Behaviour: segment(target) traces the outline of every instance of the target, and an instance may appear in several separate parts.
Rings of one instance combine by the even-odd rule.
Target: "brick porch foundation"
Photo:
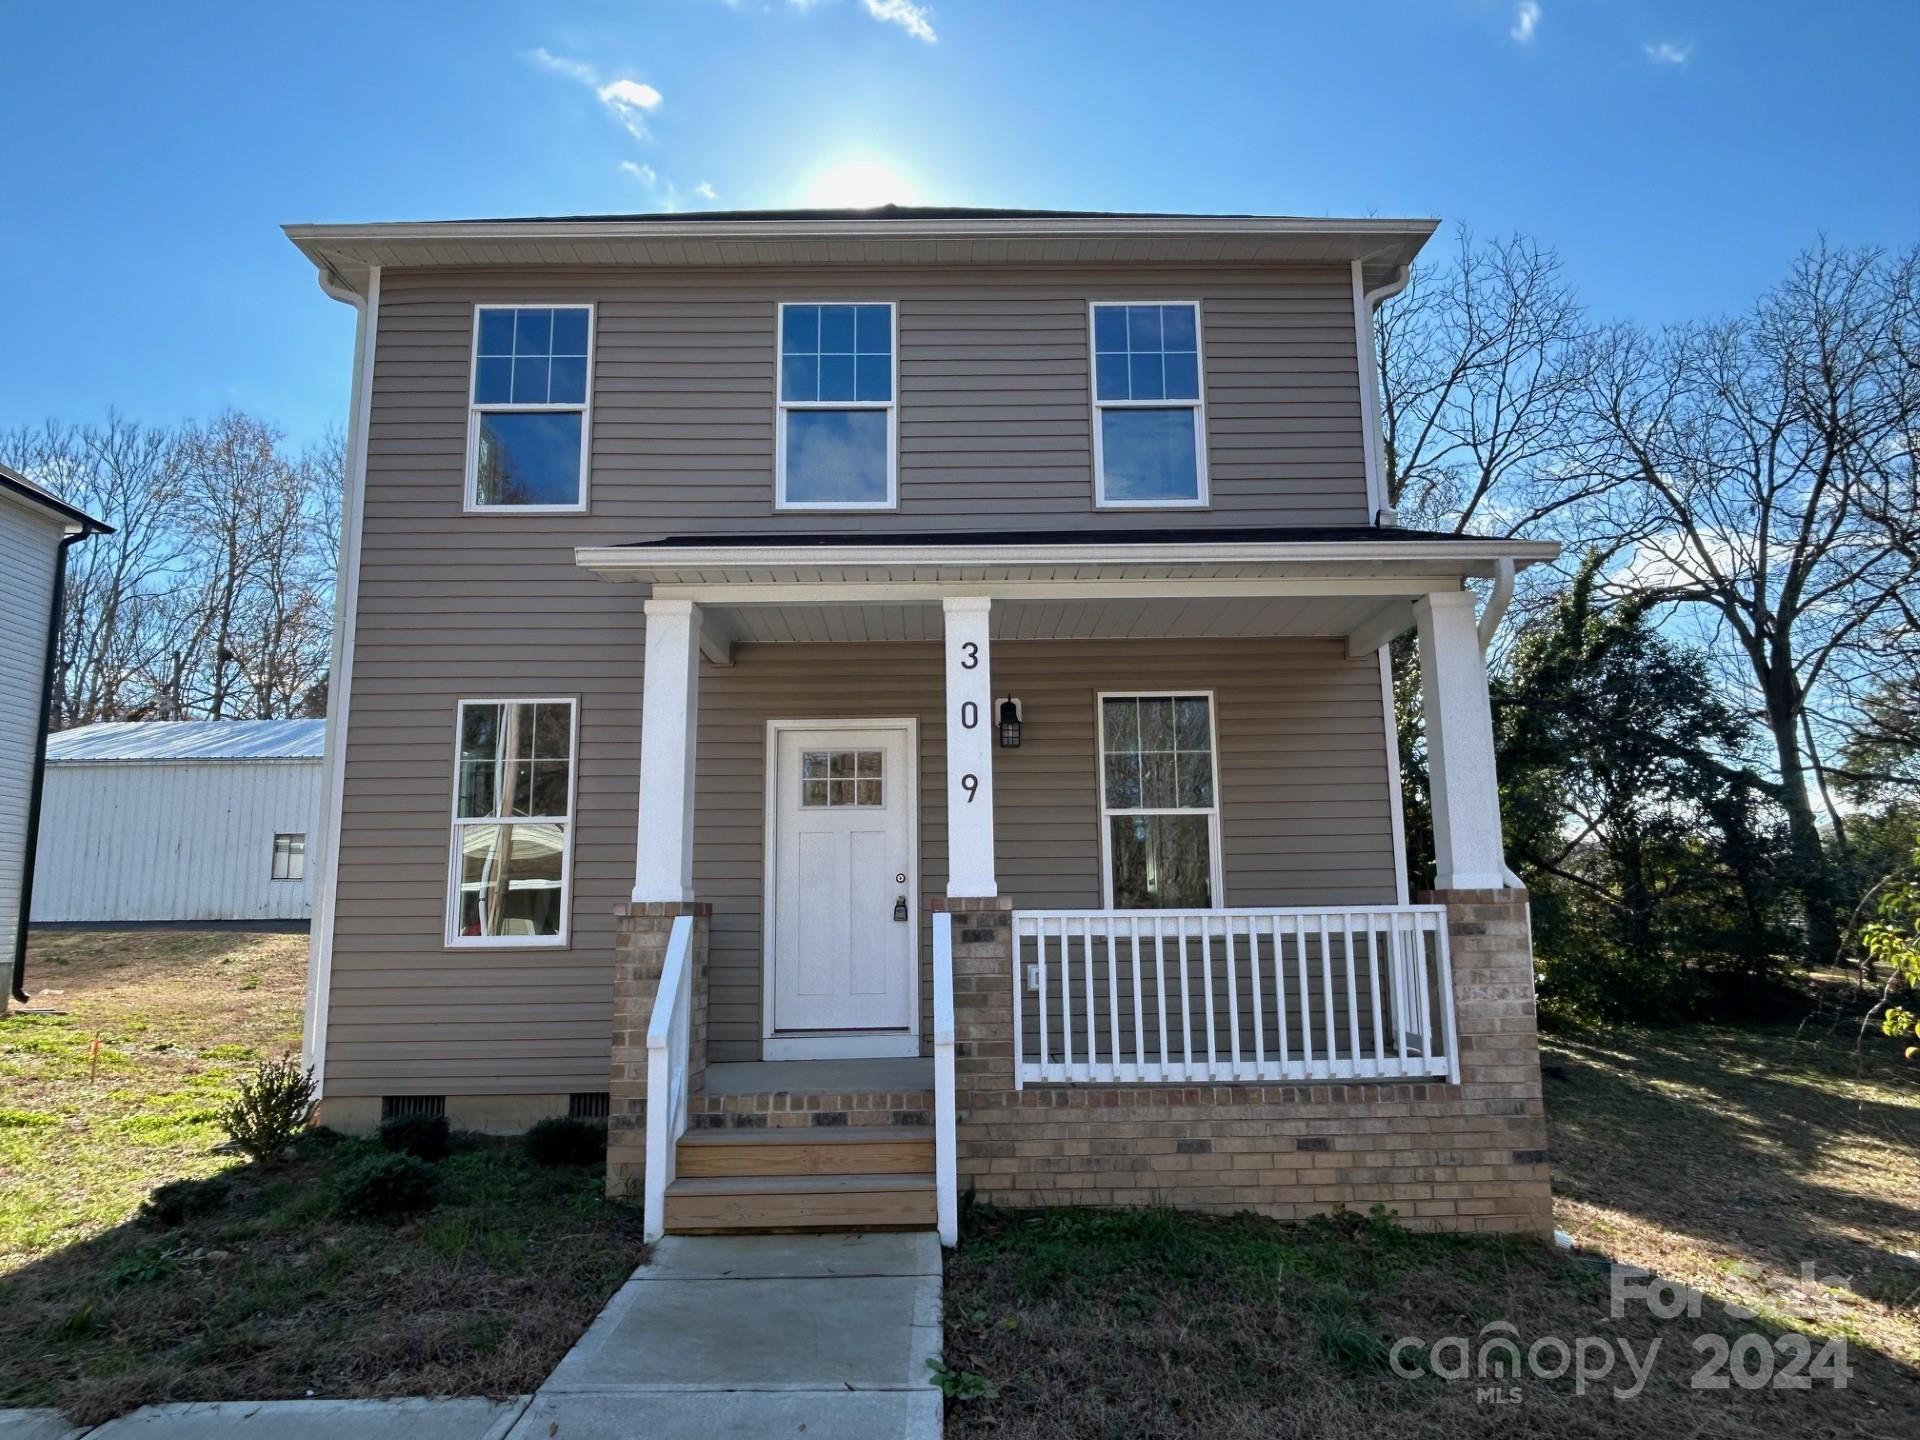
[[[1012,1206],[1161,1204],[1225,1212],[1252,1210],[1286,1219],[1383,1204],[1411,1227],[1550,1235],[1552,1224],[1526,895],[1520,891],[1451,891],[1416,897],[1447,906],[1461,1072],[1460,1084],[1380,1082],[1283,1086],[1041,1085],[1015,1090],[1011,1016],[1012,902],[1003,898],[936,900],[953,917],[959,1182],[982,1202]]]
[[[635,902],[616,906],[614,1007],[608,1128],[607,1193],[617,1198],[639,1199],[644,1168],[648,1066],[647,1033],[674,920],[682,915],[693,916],[692,954],[692,1015],[688,1093],[698,1093],[707,1045],[707,962],[711,904],[703,903]]]

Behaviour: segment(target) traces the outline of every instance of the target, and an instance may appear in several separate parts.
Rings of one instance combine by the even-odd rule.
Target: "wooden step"
[[[665,1227],[671,1233],[695,1233],[901,1229],[932,1229],[937,1224],[933,1176],[859,1174],[817,1176],[680,1178],[666,1190]]]
[[[832,1175],[931,1175],[935,1168],[932,1130],[924,1127],[884,1126],[880,1127],[825,1127],[692,1131],[680,1140],[676,1157],[677,1174],[691,1178]]]

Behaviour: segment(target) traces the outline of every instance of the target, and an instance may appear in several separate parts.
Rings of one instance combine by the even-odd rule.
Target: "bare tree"
[[[1482,245],[1463,230],[1453,259],[1433,267],[1417,266],[1407,290],[1383,306],[1376,323],[1388,503],[1412,523],[1430,528],[1509,535],[1524,532],[1589,495],[1592,482],[1578,467],[1579,376],[1574,361],[1587,324],[1563,276],[1557,254],[1519,236]]]
[[[1920,430],[1920,251],[1898,257],[1821,245],[1798,258],[1789,277],[1741,319],[1682,327],[1658,335],[1620,326],[1597,338],[1586,352],[1585,397],[1596,425],[1592,467],[1612,481],[1594,515],[1601,527],[1635,545],[1623,582],[1677,603],[1676,623],[1699,619],[1704,642],[1730,656],[1775,752],[1811,955],[1817,962],[1833,959],[1838,938],[1830,860],[1814,806],[1823,779],[1812,697],[1843,685],[1856,642],[1904,602],[1920,579],[1920,520],[1915,507],[1915,439]]]

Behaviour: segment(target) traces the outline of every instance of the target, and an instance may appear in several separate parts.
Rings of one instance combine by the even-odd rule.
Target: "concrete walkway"
[[[940,1440],[943,1401],[926,1364],[941,1348],[941,1253],[932,1233],[804,1236],[669,1237],[655,1247],[653,1263],[634,1272],[532,1400],[273,1401],[150,1406],[91,1430],[75,1429],[54,1411],[0,1411],[0,1440],[280,1440],[782,1440]]]
[[[809,1236],[668,1237],[655,1248],[653,1263],[635,1272],[556,1370],[509,1433],[509,1440],[692,1440],[771,1440],[800,1435],[817,1440],[939,1440],[942,1402],[926,1363],[940,1352],[941,1255],[931,1233]]]

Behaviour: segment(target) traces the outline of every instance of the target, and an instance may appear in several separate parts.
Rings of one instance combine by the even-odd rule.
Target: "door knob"
[[[908,921],[907,897],[903,894],[897,897],[893,911],[893,919],[898,922],[904,922]]]

